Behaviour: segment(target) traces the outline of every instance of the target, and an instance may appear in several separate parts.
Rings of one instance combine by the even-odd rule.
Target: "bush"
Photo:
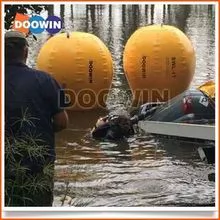
[[[18,138],[6,136],[5,145],[5,206],[49,206],[52,200],[53,184],[54,164],[47,163],[45,158],[48,154],[47,146],[40,144],[44,142],[38,139],[28,136],[22,138]],[[32,166],[35,167],[35,170],[32,169]]]

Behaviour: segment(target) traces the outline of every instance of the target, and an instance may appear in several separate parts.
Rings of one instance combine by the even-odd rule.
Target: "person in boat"
[[[141,105],[139,109],[134,113],[130,113],[131,117],[126,116],[122,115],[109,115],[99,118],[91,132],[92,137],[96,139],[102,139],[117,140],[123,138],[129,137],[135,133],[133,126],[141,120],[157,121],[168,122],[185,123],[204,124],[211,124],[215,123],[215,82],[210,81],[194,89],[187,90],[180,94],[169,101],[164,103],[161,102],[157,103],[148,103]]]

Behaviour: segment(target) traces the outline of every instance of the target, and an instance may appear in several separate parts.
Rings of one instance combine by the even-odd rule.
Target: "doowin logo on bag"
[[[33,34],[39,34],[43,32],[43,31],[47,31],[48,33],[53,34],[58,33],[62,28],[62,22],[60,18],[56,16],[48,16],[48,18],[46,19],[38,15],[30,16],[19,13],[17,13],[15,17],[15,18],[12,29],[22,32],[26,35],[30,32]]]

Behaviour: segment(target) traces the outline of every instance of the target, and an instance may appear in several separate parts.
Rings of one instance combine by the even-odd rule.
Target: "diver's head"
[[[130,118],[124,115],[119,115],[115,116],[112,116],[109,120],[110,127],[115,130],[116,135],[123,136],[127,137],[133,134],[133,128]]]
[[[100,118],[97,120],[95,128],[92,131],[92,136],[95,138],[104,138],[108,139],[115,140],[125,137],[127,137],[134,134],[134,133],[131,121],[129,117],[122,115],[115,115],[111,116],[108,116]]]

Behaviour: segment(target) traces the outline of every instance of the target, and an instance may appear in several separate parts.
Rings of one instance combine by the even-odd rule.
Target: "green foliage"
[[[30,140],[16,140],[10,141],[9,138],[6,138],[5,147],[5,206],[27,206],[30,204],[40,205],[40,200],[36,201],[35,196],[46,191],[52,190],[53,184],[52,179],[53,181],[53,164],[47,164],[44,158],[47,154],[47,147],[42,145],[38,145],[36,141],[30,138]],[[41,163],[45,163],[46,165],[43,166],[42,172],[32,173],[28,167],[23,164],[23,159],[28,157],[32,161],[37,160],[37,161],[41,160]]]
[[[8,135],[6,132],[5,145],[5,206],[44,206],[44,204],[49,204],[50,198],[45,198],[46,196],[50,197],[53,190],[53,186],[54,164],[48,161],[49,156],[49,147],[44,144],[43,140],[42,140],[35,136],[30,134],[26,134],[22,136],[14,135]],[[34,123],[30,121],[31,117],[27,117],[26,113],[22,118],[15,122],[20,124],[19,129],[26,125],[30,125],[34,126]]]

